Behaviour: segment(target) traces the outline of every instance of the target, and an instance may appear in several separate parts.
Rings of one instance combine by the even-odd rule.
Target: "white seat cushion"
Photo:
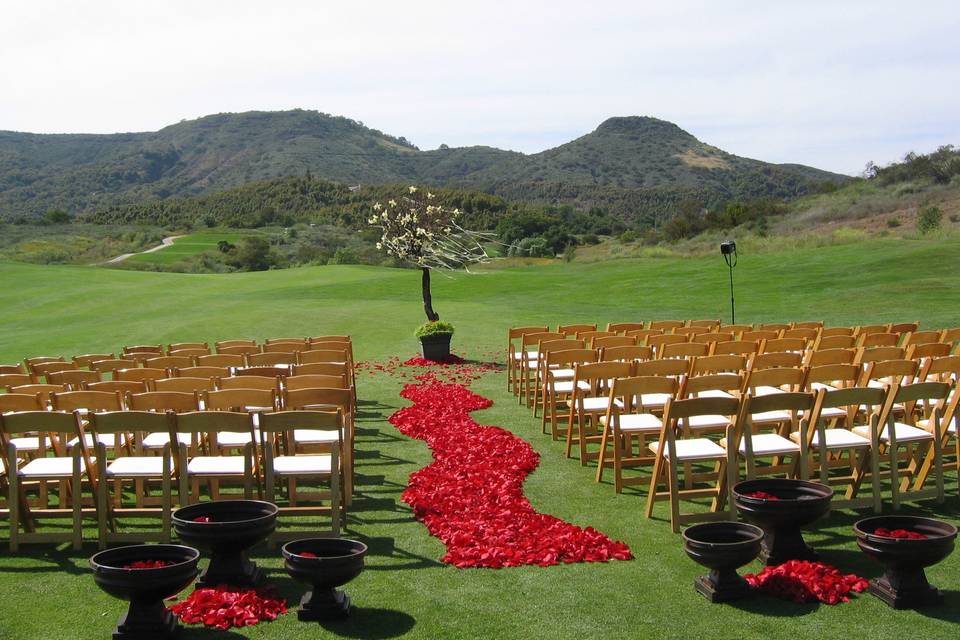
[[[777,410],[773,411],[763,412],[751,414],[751,422],[754,424],[767,424],[785,422],[792,420],[792,416],[791,412],[783,410]]]
[[[763,434],[756,434],[752,436],[751,441],[754,455],[763,456],[777,455],[796,454],[800,452],[799,445],[786,438],[778,434],[767,433]],[[739,448],[740,454],[746,454],[746,443],[742,441]]]
[[[553,391],[556,393],[571,393],[573,389],[573,380],[565,380],[563,381],[558,381],[553,383]],[[584,381],[578,381],[577,384],[578,389],[589,392],[590,388],[589,384]]]
[[[294,440],[299,444],[329,444],[338,442],[338,431],[334,430],[300,429],[294,429]]]
[[[573,378],[576,372],[572,369],[566,368],[556,368],[549,371],[549,375],[553,378],[557,380],[565,380]]]
[[[848,415],[846,410],[838,407],[826,407],[821,410],[820,417],[823,419],[827,419],[844,418]]]
[[[609,401],[608,397],[587,397],[583,399],[583,407],[584,411],[589,412],[606,411],[609,405]],[[615,399],[614,404],[622,409],[624,403],[619,399]]]
[[[695,415],[685,420],[687,426],[691,429],[695,430],[704,429],[725,428],[732,423],[728,417],[720,415]]]
[[[695,439],[680,439],[675,441],[677,457],[678,460],[683,461],[708,460],[725,458],[726,454],[725,450],[712,440],[705,438],[699,438]],[[659,446],[659,442],[655,441],[649,444],[649,448],[652,452],[657,453]],[[669,458],[669,451],[665,450],[664,453],[665,457]]]
[[[538,357],[538,351],[527,351],[527,359],[530,361],[536,361]],[[518,352],[513,355],[515,360],[519,361],[523,359],[523,352]]]
[[[836,387],[828,384],[818,382],[814,382],[810,384],[811,391],[818,391],[822,389],[828,391],[832,391],[836,390]]]
[[[163,458],[159,456],[145,456],[133,457],[127,456],[117,458],[108,465],[106,475],[108,478],[119,477],[161,477],[163,469]]]
[[[217,445],[221,447],[242,447],[251,442],[251,434],[248,432],[217,432],[216,437]],[[255,437],[259,438],[259,433],[257,433]]]
[[[896,438],[898,442],[913,442],[927,440],[932,440],[932,434],[922,429],[895,421],[894,426]],[[870,426],[859,426],[853,428],[853,432],[866,438],[870,437]],[[888,426],[884,426],[879,437],[882,442],[889,442],[889,430]]]
[[[692,397],[705,398],[733,398],[737,396],[735,396],[727,391],[719,390],[715,389],[711,389],[700,392]]]
[[[15,446],[18,451],[26,451],[24,452],[37,451],[39,448],[39,436],[27,436],[25,437],[10,438],[10,442]],[[45,443],[46,447],[50,448],[50,442],[49,438],[45,438]]]
[[[646,394],[641,394],[640,400],[643,407],[648,408],[663,408],[667,400],[673,398],[673,394],[661,393],[650,393]]]
[[[870,440],[845,429],[825,429],[826,447],[828,449],[859,448],[870,447]],[[811,446],[815,448],[820,448],[819,441],[819,432],[814,432]],[[799,442],[799,432],[792,432],[789,437],[796,442]]]
[[[197,456],[190,460],[187,467],[188,475],[237,475],[242,476],[244,473],[244,458],[239,456]]]
[[[662,421],[657,417],[651,414],[645,413],[640,414],[623,414],[619,416],[621,432],[659,432],[662,426]],[[606,416],[601,416],[599,420],[601,424],[606,424]]]
[[[116,434],[109,433],[105,434],[97,434],[97,441],[108,448],[115,448],[117,440]],[[94,442],[92,434],[86,433],[84,435],[84,439],[88,447],[92,447]],[[79,438],[75,437],[68,441],[68,449],[72,448],[79,443]]]
[[[774,394],[781,393],[785,393],[784,389],[772,386],[764,385],[760,385],[752,388],[753,396],[761,396]]]
[[[44,477],[68,478],[72,477],[73,471],[73,458],[65,457],[48,457],[44,458],[37,458],[30,461],[18,470],[18,476],[23,478]],[[81,473],[83,473],[83,466],[81,462]]]
[[[294,456],[280,456],[274,459],[273,463],[274,473],[277,475],[297,475],[320,474],[329,474],[331,471],[331,456],[327,455],[298,455]]]
[[[146,449],[162,449],[169,441],[169,434],[164,432],[155,432],[145,436],[142,442],[142,446]],[[177,438],[178,442],[186,446],[191,446],[191,435],[188,433],[177,433]]]

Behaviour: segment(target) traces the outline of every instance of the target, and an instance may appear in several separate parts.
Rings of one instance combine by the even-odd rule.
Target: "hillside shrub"
[[[928,206],[920,210],[918,214],[917,224],[917,228],[923,235],[939,229],[941,226],[943,214],[939,207],[933,206]]]
[[[902,223],[899,218],[892,217],[886,220],[887,227],[891,228],[895,228],[900,227]]]

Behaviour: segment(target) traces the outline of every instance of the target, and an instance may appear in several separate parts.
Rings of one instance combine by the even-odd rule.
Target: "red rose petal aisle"
[[[633,558],[629,548],[590,527],[582,528],[535,510],[523,494],[522,486],[525,479],[539,464],[539,456],[527,442],[499,427],[478,425],[469,413],[492,406],[492,401],[470,391],[465,385],[496,367],[486,364],[472,365],[454,357],[449,364],[437,364],[415,357],[402,365],[424,367],[426,372],[413,376],[416,383],[407,384],[400,395],[414,404],[395,412],[389,419],[403,434],[425,441],[432,450],[434,462],[411,475],[402,499],[413,508],[415,516],[449,548],[442,561],[460,567],[486,567],[495,568],[525,565],[545,566],[573,562],[603,562],[613,559],[624,560]],[[393,372],[401,364],[393,359],[386,365],[366,366],[372,371]]]

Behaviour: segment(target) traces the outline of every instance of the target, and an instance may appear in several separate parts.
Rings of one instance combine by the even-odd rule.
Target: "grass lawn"
[[[248,231],[204,231],[182,236],[173,241],[172,245],[150,253],[141,253],[130,257],[127,261],[160,264],[171,264],[198,254],[217,248],[218,242],[225,241],[235,244],[242,238],[253,234]]]
[[[539,469],[528,478],[524,489],[536,509],[628,542],[636,556],[635,561],[494,570],[459,570],[437,562],[446,548],[414,520],[400,496],[409,474],[431,461],[425,444],[400,435],[385,419],[404,402],[397,379],[359,376],[358,491],[346,533],[371,545],[367,570],[347,587],[357,610],[349,621],[316,626],[298,623],[294,614],[251,629],[223,632],[189,628],[183,638],[593,638],[676,638],[953,637],[960,619],[960,552],[928,572],[933,581],[947,592],[947,606],[922,612],[894,612],[868,594],[836,607],[795,604],[760,598],[733,605],[711,605],[693,591],[692,581],[701,571],[682,551],[680,537],[670,532],[666,503],[659,504],[654,521],[643,518],[644,496],[629,490],[618,497],[610,485],[593,482],[593,469],[564,458],[561,446],[541,435],[539,423],[506,392],[504,374],[489,374],[471,389],[494,400],[494,406],[474,415],[480,423],[503,426],[526,439],[543,455]],[[191,275],[88,268],[0,264],[0,363],[28,356],[118,350],[124,344],[337,333],[352,333],[360,360],[413,355],[417,347],[411,331],[422,319],[417,272],[354,266],[325,267],[224,275]],[[507,327],[539,322],[624,321],[675,317],[728,318],[727,270],[719,255],[709,258],[562,264],[485,271],[475,276],[434,277],[436,310],[457,327],[453,350],[473,359],[501,349]],[[925,241],[880,241],[742,258],[736,272],[738,322],[819,319],[835,324],[918,319],[927,327],[960,326],[960,245]],[[13,558],[6,549],[6,521],[0,527],[0,638],[106,638],[125,606],[95,588],[86,563],[94,544],[81,551],[35,545]],[[858,551],[850,531],[856,512],[836,512],[806,536],[829,563],[870,578],[879,570]],[[294,604],[303,590],[284,575],[278,552],[258,551],[258,563],[272,569],[270,578]],[[949,476],[947,504],[908,508],[960,522],[956,475]]]

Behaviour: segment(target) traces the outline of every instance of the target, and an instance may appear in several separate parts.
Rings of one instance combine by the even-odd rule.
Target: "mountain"
[[[390,136],[350,119],[311,111],[297,110],[213,115],[169,126],[156,132],[107,134],[37,134],[0,131],[0,218],[34,217],[56,208],[76,215],[150,200],[206,194],[261,180],[308,173],[332,181],[355,184],[417,183],[440,187],[479,190],[509,199],[603,207],[629,218],[659,216],[678,200],[696,198],[707,203],[739,198],[800,196],[823,182],[844,182],[847,177],[799,165],[776,165],[732,155],[702,142],[672,123],[648,117],[611,118],[587,135],[542,153],[524,154],[487,147],[471,147],[422,151],[403,138]]]

